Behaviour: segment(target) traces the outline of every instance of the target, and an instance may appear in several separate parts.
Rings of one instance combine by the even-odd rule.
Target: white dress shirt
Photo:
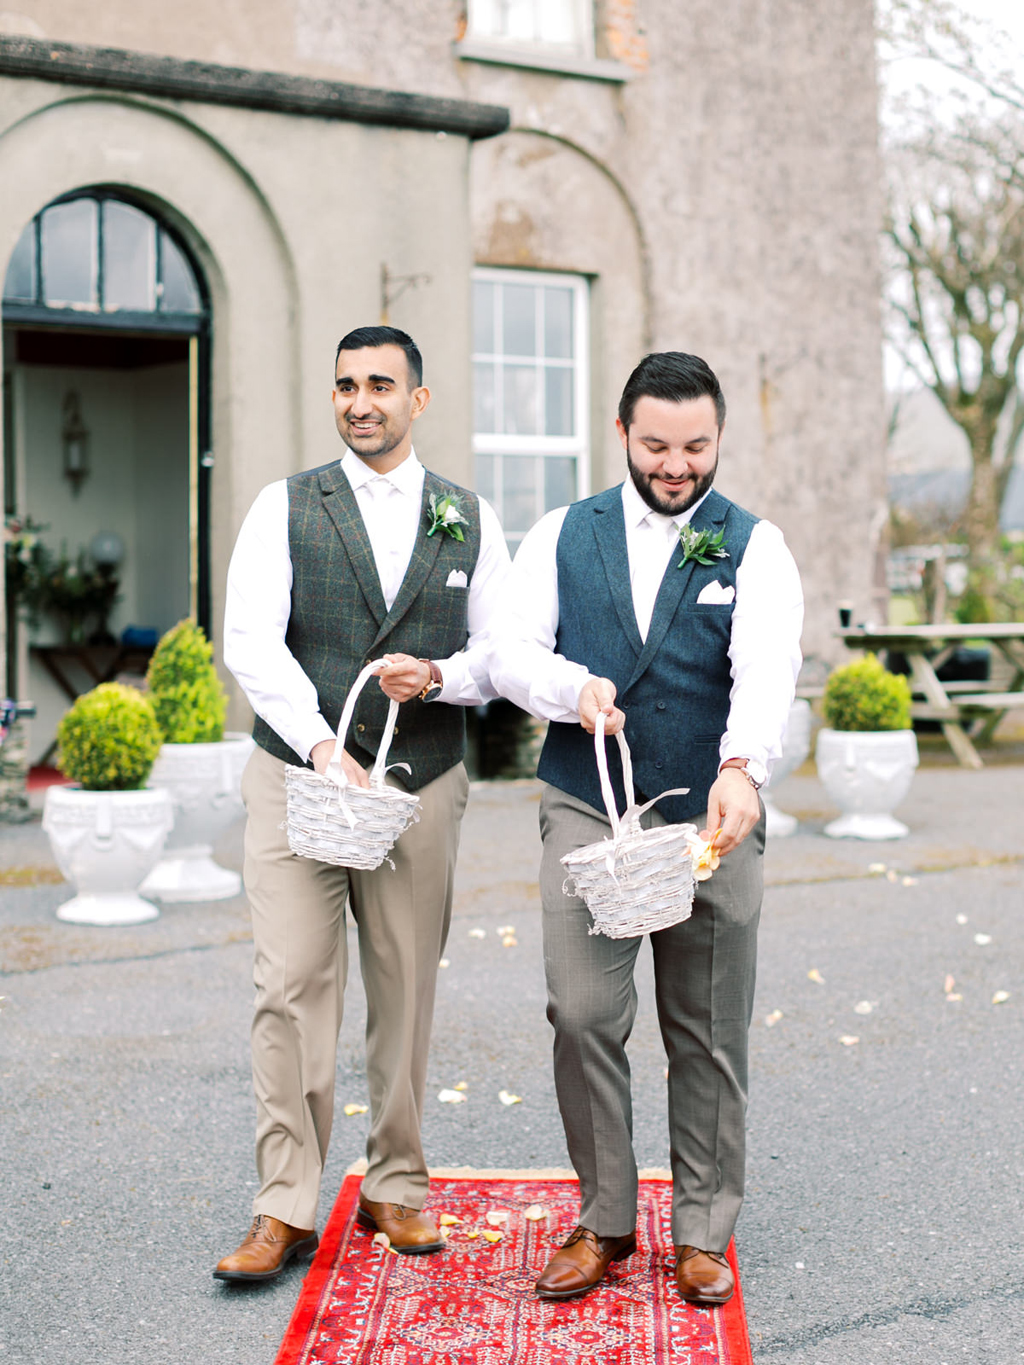
[[[800,643],[804,603],[798,570],[778,527],[763,519],[754,526],[741,562],[737,566],[729,655],[733,680],[727,726],[720,745],[720,759],[744,757],[761,762],[768,770],[779,754],[801,660]],[[586,668],[553,652],[559,620],[556,547],[568,507],[547,513],[522,540],[507,581],[499,626],[491,642],[491,676],[500,693],[534,715],[549,721],[578,721],[578,694],[591,675]],[[621,487],[633,605],[641,637],[646,639],[655,600],[678,528],[690,520],[700,503],[673,517],[651,511],[628,478]],[[603,564],[596,560],[594,574],[604,574]]]
[[[284,642],[291,610],[292,567],[288,538],[288,493],[285,479],[266,486],[258,495],[242,525],[229,566],[225,609],[224,660],[258,715],[304,760],[319,741],[336,737],[320,710],[315,687]],[[420,518],[425,470],[413,453],[390,473],[378,474],[349,450],[341,461],[365,524],[387,608],[392,607],[411,559]],[[467,589],[469,636],[465,650],[439,662],[444,684],[437,702],[475,706],[498,696],[489,680],[483,633],[497,607],[510,560],[500,523],[491,506],[479,498],[481,541],[478,562]]]

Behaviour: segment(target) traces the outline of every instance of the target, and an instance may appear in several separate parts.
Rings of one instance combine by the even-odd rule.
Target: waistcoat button
[[[654,765],[656,769],[663,769],[663,762],[660,760],[656,760]]]
[[[666,702],[660,701],[656,703],[656,708],[660,711],[666,710]]]
[[[361,733],[365,731],[365,724],[360,723],[356,725],[357,732]]]

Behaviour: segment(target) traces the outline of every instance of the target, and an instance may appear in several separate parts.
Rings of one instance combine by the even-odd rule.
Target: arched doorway
[[[33,757],[45,757],[57,718],[73,695],[127,665],[139,669],[154,638],[187,613],[209,629],[209,390],[210,308],[205,281],[182,238],[146,202],[109,187],[90,187],[60,197],[38,213],[23,231],[7,267],[3,288],[5,516],[36,532],[58,588],[26,624],[24,602],[8,607],[8,693],[33,697],[40,709]],[[64,579],[76,577],[90,604],[102,597],[99,579],[117,580],[107,596],[117,598],[105,619],[102,608],[75,616],[74,583],[64,592]]]

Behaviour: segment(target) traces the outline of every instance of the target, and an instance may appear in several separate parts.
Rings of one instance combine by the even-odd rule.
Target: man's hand
[[[760,807],[758,794],[740,768],[724,767],[710,790],[707,815],[708,827],[700,832],[700,837],[707,840],[720,828],[721,832],[716,842],[716,848],[721,855],[727,854],[741,843],[760,818]]]
[[[369,779],[367,773],[352,755],[343,749],[341,756],[342,769],[350,784],[365,788],[369,788]],[[310,753],[310,758],[317,773],[324,775],[334,752],[335,740],[325,740],[315,744]]]
[[[409,655],[400,653],[383,655],[386,666],[379,674],[381,688],[390,699],[400,703],[405,702],[419,695],[430,680],[430,671],[427,664]]]
[[[595,732],[597,715],[603,712],[605,716],[605,735],[614,735],[622,729],[625,722],[625,714],[614,706],[616,687],[611,680],[604,678],[592,678],[583,687],[580,693],[578,707],[581,725],[590,735]]]

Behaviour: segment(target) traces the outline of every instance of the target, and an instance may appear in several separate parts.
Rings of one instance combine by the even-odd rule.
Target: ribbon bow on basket
[[[379,866],[408,825],[419,818],[420,801],[416,795],[385,784],[385,779],[390,767],[410,768],[406,763],[386,765],[398,712],[398,703],[391,699],[386,725],[366,789],[349,782],[340,763],[344,742],[358,696],[369,679],[386,665],[381,658],[364,666],[346,700],[338,728],[335,748],[325,775],[292,765],[286,767],[287,835],[291,852],[322,862],[369,871]]]
[[[617,734],[628,806],[620,818],[607,768],[604,715],[599,712],[595,730],[595,749],[602,793],[612,832],[610,838],[573,850],[560,860],[568,872],[564,892],[584,898],[593,918],[592,934],[603,934],[612,938],[628,938],[659,930],[684,921],[691,913],[696,881],[705,879],[694,864],[705,861],[707,847],[693,824],[668,824],[645,830],[641,826],[641,817],[665,796],[687,794],[688,788],[669,789],[641,806],[636,803],[630,752],[623,732]]]

